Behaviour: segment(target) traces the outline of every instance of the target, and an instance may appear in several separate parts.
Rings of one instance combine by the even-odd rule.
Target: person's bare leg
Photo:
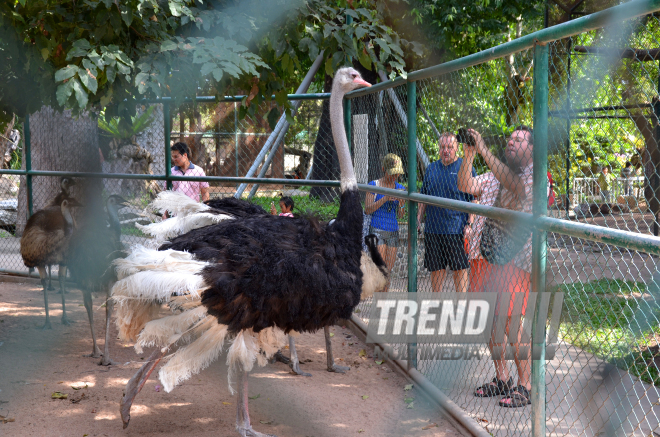
[[[391,271],[393,268],[396,261],[397,247],[395,247],[385,246],[386,250],[386,257],[384,258],[389,271]]]
[[[93,342],[93,346],[92,353],[83,355],[85,357],[90,357],[97,358],[101,356],[101,352],[97,345],[95,334],[94,326],[93,313],[93,302],[91,292],[87,290],[83,289],[82,291],[83,293],[84,305],[87,312],[88,318],[90,325]]]
[[[462,269],[464,270],[452,271],[454,284],[457,292],[467,292],[469,283],[468,269]]]
[[[237,403],[237,410],[236,429],[241,437],[275,437],[275,436],[258,432],[252,429],[249,416],[248,399],[248,386],[247,371],[241,370],[241,374],[238,386]]]
[[[325,325],[324,329],[327,357],[327,370],[330,372],[340,373],[344,373],[350,369],[350,367],[344,366],[340,366],[334,363],[334,359],[332,351],[332,347],[330,334],[329,327]]]
[[[306,376],[310,377],[313,376],[309,373],[303,372],[300,368],[299,364],[299,360],[293,336],[289,335],[290,362],[288,364],[292,371],[294,373],[300,376]]]
[[[105,338],[104,351],[102,359],[98,364],[105,366],[118,364],[110,359],[109,348],[110,339],[111,337],[110,333],[111,317],[114,304],[113,300],[110,297],[110,292],[109,288],[106,288],[106,323]]]
[[[431,274],[432,292],[441,292],[442,290],[446,275],[446,270],[442,270],[432,271]]]
[[[38,271],[40,276],[41,282],[43,288],[46,318],[45,324],[42,327],[42,329],[52,329],[49,316],[47,288],[48,288],[47,283],[47,275],[45,267],[38,267]]]
[[[517,370],[518,378],[517,385],[521,385],[531,391],[531,343],[522,344],[522,334],[523,328],[519,329],[516,343],[511,343],[515,350],[514,361]]]
[[[62,298],[62,316],[61,320],[63,325],[70,325],[74,322],[69,319],[66,314],[65,299],[65,291],[64,282],[66,277],[67,267],[62,265],[59,266],[58,276],[60,291]]]

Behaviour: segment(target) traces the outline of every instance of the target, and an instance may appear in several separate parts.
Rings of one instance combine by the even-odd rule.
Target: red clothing
[[[554,190],[554,182],[551,174],[548,170],[547,174],[550,185],[549,189],[548,202],[548,207],[550,207],[555,203],[556,197]]]
[[[512,262],[502,266],[488,263],[484,258],[480,259],[470,260],[470,275],[469,292],[507,292],[511,293],[511,298],[508,307],[508,316],[511,317],[514,303],[515,293],[525,293],[522,310],[523,316],[526,311],[528,297],[531,286],[531,274],[517,267]],[[507,305],[504,301],[499,305]]]

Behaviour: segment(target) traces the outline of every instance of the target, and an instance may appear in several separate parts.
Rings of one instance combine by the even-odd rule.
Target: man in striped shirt
[[[180,142],[176,142],[171,148],[171,158],[174,165],[171,170],[171,175],[182,176],[206,176],[202,168],[193,164],[190,160],[190,151],[187,144]],[[196,201],[200,201],[201,194],[201,201],[205,201],[209,200],[209,186],[208,182],[194,181],[173,181],[173,191],[179,191]]]
[[[464,146],[464,159],[458,174],[458,189],[479,199],[479,203],[486,206],[493,206],[501,190],[499,206],[528,213],[532,213],[533,139],[532,129],[524,125],[516,128],[509,139],[505,150],[506,164],[501,161],[489,150],[480,134],[472,129],[467,130],[475,139],[475,147]],[[499,313],[504,317],[504,311],[508,311],[506,328],[507,334],[512,317],[512,307],[516,293],[524,293],[522,313],[525,314],[528,294],[530,290],[531,262],[531,232],[523,248],[505,265],[489,264],[480,254],[481,239],[486,217],[476,215],[473,225],[469,243],[469,252],[471,263],[469,291],[484,292],[512,293],[509,303],[499,299]],[[522,407],[530,404],[531,374],[531,354],[519,357],[520,341],[514,333],[502,344],[496,344],[493,339],[489,345],[495,365],[496,376],[493,381],[476,388],[474,395],[480,397],[505,396],[498,402],[501,407]],[[515,387],[504,357],[493,351],[501,351],[506,343],[512,344],[515,350],[514,359],[517,370],[518,382]],[[472,174],[473,161],[478,152],[492,171],[475,177]]]

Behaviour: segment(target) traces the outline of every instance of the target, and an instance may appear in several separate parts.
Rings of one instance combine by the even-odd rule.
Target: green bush
[[[312,214],[317,216],[323,221],[328,221],[336,217],[339,207],[340,202],[338,197],[333,203],[326,203],[314,198],[307,196],[292,196],[294,203],[294,208],[293,213],[297,215],[308,214]],[[279,206],[279,196],[275,196],[271,197],[253,197],[251,200],[252,203],[262,206],[267,212],[270,212],[270,208],[271,202],[274,203],[278,214],[281,212]]]

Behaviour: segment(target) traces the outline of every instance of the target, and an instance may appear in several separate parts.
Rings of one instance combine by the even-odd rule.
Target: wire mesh
[[[550,44],[548,159],[548,216],[637,233],[655,234],[656,177],[656,107],[660,73],[654,49],[657,45],[658,21],[653,15],[609,29],[600,29]],[[648,435],[659,430],[657,407],[659,392],[657,261],[655,257],[620,246],[602,244],[557,233],[547,234],[547,291],[565,293],[556,353],[546,366],[546,423],[548,435]],[[516,149],[514,126],[533,125],[533,49],[417,83],[417,136],[432,164],[426,168],[418,166],[418,192],[470,202],[452,187],[458,176],[450,164],[454,151],[459,159],[465,159],[466,140],[456,135],[461,127],[477,130],[493,156],[513,168],[507,149]],[[420,205],[417,291],[451,291],[476,288],[494,278],[483,270],[482,242],[473,236],[484,232],[485,217],[451,214],[447,209]],[[493,435],[531,435],[531,408],[501,408],[497,401],[503,396],[477,397],[474,389],[496,376],[488,347],[483,344],[481,360],[418,360],[418,369]],[[499,162],[478,153],[473,165],[481,190],[473,201],[488,205],[503,206],[485,174],[496,173]],[[508,285],[529,284],[530,255],[512,262],[519,270],[508,270]],[[351,100],[354,107],[370,99],[373,107],[379,93]],[[514,384],[521,384],[513,361],[506,363]],[[531,186],[532,173],[517,169],[527,188]],[[507,207],[531,213],[531,201]],[[521,241],[530,238],[531,228],[518,227]],[[390,291],[407,291],[407,277],[401,279],[401,287],[390,286]],[[368,323],[368,302],[358,308],[364,321]],[[611,177],[603,178],[601,168],[609,164]],[[467,254],[469,269],[460,269]],[[528,239],[522,252],[532,250]],[[406,247],[398,248],[404,260]],[[382,139],[389,135],[387,123]]]
[[[660,35],[659,19],[652,15],[611,28],[595,30],[550,44],[548,159],[548,214],[555,218],[657,236],[657,214],[660,207],[658,132],[660,69],[657,46]],[[565,293],[555,358],[546,364],[546,424],[549,435],[592,436],[618,432],[629,435],[660,433],[658,412],[660,371],[657,259],[644,253],[556,233],[547,234],[547,291]],[[303,101],[290,128],[265,151],[272,130],[264,117],[273,107],[263,105],[244,118],[239,103],[189,103],[172,113],[170,143],[166,145],[162,105],[140,108],[140,114],[150,113],[152,121],[134,136],[119,138],[99,131],[95,117],[88,114],[75,119],[45,108],[31,117],[32,170],[164,175],[167,147],[180,140],[191,146],[192,162],[210,176],[335,180],[339,179],[338,161],[331,133],[328,101]],[[531,213],[532,171],[527,147],[532,134],[514,127],[533,124],[534,50],[525,51],[416,83],[416,192]],[[518,251],[503,269],[489,270],[482,260],[498,251],[483,238],[487,218],[428,205],[419,208],[418,217],[409,217],[409,201],[368,192],[364,192],[365,232],[377,233],[390,274],[389,292],[471,291],[530,287],[531,227],[516,223]],[[358,183],[409,190],[408,95],[404,85],[352,99],[349,132]],[[492,435],[531,435],[531,408],[500,408],[497,397],[475,397],[475,389],[496,376],[487,344],[479,345],[479,360],[431,360],[418,354],[417,368]],[[121,240],[125,247],[150,240],[135,226],[162,219],[145,208],[165,184],[154,179],[78,178],[70,194],[88,204],[118,193],[129,203],[120,212]],[[29,213],[26,176],[3,175],[0,181],[0,263],[3,270],[28,272],[19,253],[20,237]],[[339,208],[336,188],[262,184],[258,187],[249,184],[245,193],[255,191],[254,201],[267,208],[277,193],[294,196],[297,213],[312,209],[329,221]],[[52,176],[33,176],[33,211],[46,209],[61,189],[61,178]],[[417,290],[409,290],[409,235],[417,236]],[[234,195],[239,184],[209,181],[210,197]],[[355,312],[368,324],[371,301],[360,303]],[[472,162],[473,172],[464,173],[459,188],[458,176],[463,160]],[[521,384],[513,361],[505,365],[515,384]],[[460,128],[475,129],[467,135],[458,135]],[[419,230],[409,231],[410,223],[418,223]],[[394,351],[403,351],[407,345],[397,344]]]

